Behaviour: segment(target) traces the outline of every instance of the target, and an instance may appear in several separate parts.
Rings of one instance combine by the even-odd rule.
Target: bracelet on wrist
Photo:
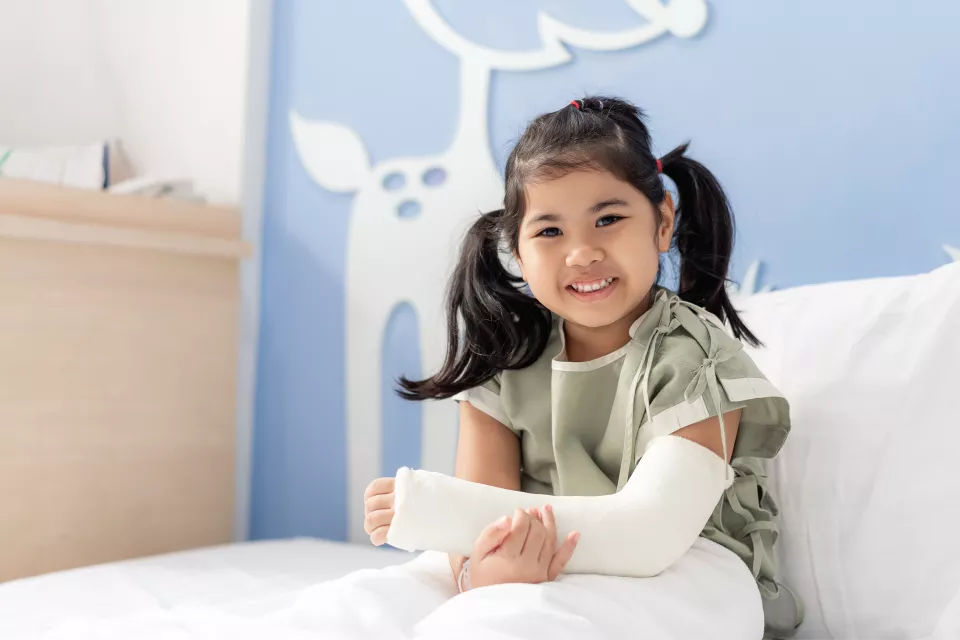
[[[469,570],[470,558],[466,559],[461,567],[458,578],[458,588],[460,593],[464,593],[470,589],[469,574]]]

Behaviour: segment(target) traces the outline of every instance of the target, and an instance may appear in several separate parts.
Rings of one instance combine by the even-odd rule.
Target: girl
[[[621,99],[593,96],[534,119],[507,159],[504,208],[481,215],[468,233],[448,294],[448,356],[439,371],[423,381],[401,379],[402,395],[415,400],[458,398],[461,416],[455,480],[417,472],[372,482],[366,494],[366,529],[375,544],[450,552],[449,562],[460,592],[505,583],[551,583],[562,573],[653,577],[624,583],[626,591],[641,583],[673,595],[688,610],[717,608],[724,620],[757,620],[762,603],[768,637],[790,636],[802,618],[800,602],[780,582],[774,553],[776,506],[768,491],[762,460],[775,457],[790,430],[788,404],[743,352],[739,340],[759,344],[731,304],[725,288],[733,241],[733,217],[716,177],[679,147],[657,160],[639,109]],[[680,256],[677,292],[660,287],[661,256],[675,246]],[[677,610],[657,611],[656,629],[689,623]],[[696,585],[708,575],[723,575],[723,592],[699,593]],[[515,257],[521,276],[510,275],[500,260],[503,247]],[[660,173],[673,180],[680,200],[676,209]],[[688,637],[716,636],[716,628],[701,628]],[[746,623],[737,637],[761,634]],[[754,591],[739,589],[746,575]],[[567,574],[557,584],[580,577]]]

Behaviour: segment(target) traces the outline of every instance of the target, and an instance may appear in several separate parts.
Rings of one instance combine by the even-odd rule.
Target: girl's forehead
[[[617,197],[623,199],[632,198],[639,194],[633,186],[605,170],[599,169],[580,169],[568,172],[557,177],[532,181],[525,186],[525,192],[528,216],[534,209],[545,207],[569,209],[585,202],[591,207],[599,198]]]

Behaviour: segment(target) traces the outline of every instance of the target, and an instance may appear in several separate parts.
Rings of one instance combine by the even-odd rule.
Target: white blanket
[[[47,639],[144,639],[219,638],[242,639],[407,640],[479,638],[500,640],[569,639],[583,640],[634,637],[683,640],[707,637],[718,640],[758,640],[763,632],[760,596],[745,564],[731,552],[702,538],[680,561],[656,578],[638,579],[572,574],[545,585],[499,585],[458,595],[444,554],[426,553],[405,564],[378,570],[365,570],[307,588],[288,606],[261,615],[250,612],[239,613],[209,606],[184,604],[127,615],[70,618],[40,637]]]

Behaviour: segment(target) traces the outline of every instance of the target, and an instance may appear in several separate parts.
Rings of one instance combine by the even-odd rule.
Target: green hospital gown
[[[521,438],[523,491],[551,495],[607,495],[621,489],[652,438],[672,433],[683,427],[732,410],[742,409],[738,434],[733,446],[734,482],[721,499],[701,535],[733,551],[748,564],[763,596],[768,637],[789,637],[803,617],[800,600],[782,584],[772,547],[777,537],[777,507],[768,490],[763,460],[776,456],[790,431],[789,407],[782,395],[764,376],[715,316],[663,289],[658,289],[652,306],[630,329],[631,340],[619,350],[589,362],[566,361],[562,320],[557,319],[545,351],[537,361],[525,369],[503,371],[484,384],[458,395],[509,428]]]

